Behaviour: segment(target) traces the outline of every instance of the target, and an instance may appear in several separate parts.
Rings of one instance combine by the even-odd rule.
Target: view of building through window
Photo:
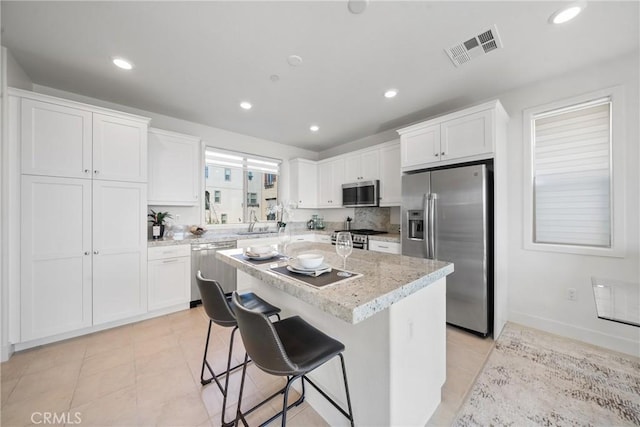
[[[275,221],[276,217],[274,207],[279,203],[278,194],[278,185],[279,160],[258,158],[254,156],[249,157],[241,153],[222,152],[208,147],[206,153],[205,178],[205,223],[210,224],[222,224],[245,223],[253,221]]]

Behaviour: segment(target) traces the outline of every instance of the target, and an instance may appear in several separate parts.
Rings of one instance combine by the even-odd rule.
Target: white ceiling
[[[586,10],[572,22],[557,27],[546,22],[551,14],[567,2],[549,1],[517,2],[493,2],[371,1],[363,14],[350,14],[345,1],[173,2],[58,2],[2,1],[2,41],[35,83],[315,151],[321,150],[420,120],[435,112],[442,112],[489,99],[507,90],[639,50],[639,1],[615,2],[589,2]],[[443,49],[472,36],[496,23],[504,47],[455,69]],[[134,71],[125,72],[112,66],[109,59],[120,54],[135,63]],[[383,92],[392,86],[400,91],[396,99],[384,99]],[[300,55],[304,63],[294,68],[287,63],[288,56]],[[255,106],[249,112],[239,108],[240,100],[249,100]],[[310,124],[318,124],[321,130],[314,134],[309,131]],[[270,78],[274,73],[281,78],[275,83]]]

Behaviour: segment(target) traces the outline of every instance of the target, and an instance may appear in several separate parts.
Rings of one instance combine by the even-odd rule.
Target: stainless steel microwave
[[[379,180],[375,180],[371,181],[363,181],[342,185],[342,203],[343,207],[375,207],[379,206]]]

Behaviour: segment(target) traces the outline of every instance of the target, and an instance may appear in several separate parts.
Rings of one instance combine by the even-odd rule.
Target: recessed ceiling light
[[[348,0],[348,9],[351,13],[355,14],[359,14],[365,11],[367,7],[369,1],[367,0]]]
[[[246,110],[250,110],[252,108],[252,104],[246,101],[244,101],[240,103],[240,107]]]
[[[133,68],[133,64],[129,61],[123,58],[118,57],[113,57],[112,62],[118,67],[125,70],[130,70]]]
[[[302,64],[303,61],[301,57],[297,55],[290,55],[287,59],[288,64],[293,67],[296,67]]]
[[[393,98],[397,95],[398,91],[397,89],[388,89],[384,94],[385,97],[388,98]]]
[[[553,13],[549,19],[549,22],[555,24],[561,24],[569,21],[573,19],[586,7],[586,3],[582,1],[572,3]]]
[[[309,129],[311,130],[309,131],[315,132],[319,131],[319,126],[315,125],[311,125]]]

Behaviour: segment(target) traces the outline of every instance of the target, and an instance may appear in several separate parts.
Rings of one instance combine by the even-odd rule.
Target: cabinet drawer
[[[400,254],[401,252],[400,244],[395,242],[379,241],[373,240],[369,240],[369,250],[387,253],[394,254]]]
[[[190,245],[184,244],[186,245],[172,245],[166,246],[152,247],[148,248],[148,259],[149,261],[153,260],[169,258],[190,256]]]

